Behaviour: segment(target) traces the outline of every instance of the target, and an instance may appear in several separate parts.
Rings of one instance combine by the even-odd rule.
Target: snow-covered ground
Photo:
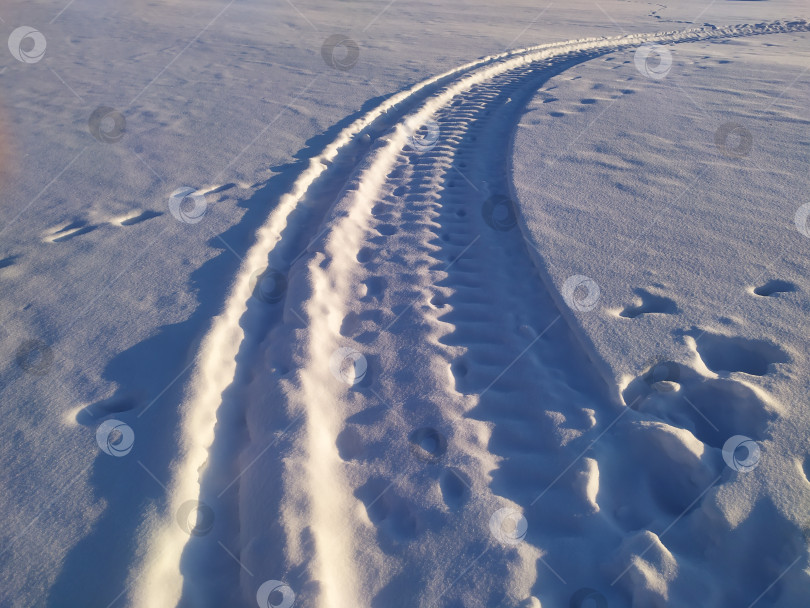
[[[810,86],[803,77],[810,60],[807,33],[692,43],[668,47],[672,61],[667,74],[652,78],[637,67],[633,51],[612,53],[574,67],[545,84],[527,108],[515,137],[513,178],[531,248],[587,346],[623,404],[638,412],[620,420],[595,450],[619,479],[651,477],[651,493],[664,476],[666,493],[685,475],[691,477],[671,511],[643,524],[647,530],[667,532],[663,540],[679,569],[669,586],[670,602],[677,602],[679,588],[700,594],[690,602],[706,605],[705,590],[695,589],[694,556],[713,555],[710,564],[701,563],[707,583],[730,605],[747,605],[776,578],[791,598],[772,596],[777,605],[799,605],[809,592],[802,529],[806,526],[809,490],[807,345],[800,328],[810,309],[810,284],[806,279],[808,170],[807,108]],[[756,441],[760,460],[750,473],[726,476],[671,530],[668,525],[708,484],[725,442],[738,434]],[[624,488],[619,480],[609,485],[623,489],[616,511],[619,524],[637,528],[635,481]],[[611,459],[622,450],[611,442],[611,434],[627,448],[627,460]],[[571,308],[565,304],[566,284],[580,284],[581,293],[568,292]],[[685,455],[695,447],[704,464]],[[673,436],[660,446],[656,433]],[[543,146],[536,143],[550,132],[555,134]],[[599,295],[588,302],[588,289]]]
[[[3,180],[0,194],[1,392],[0,606],[96,606],[474,606],[634,606],[801,606],[810,594],[805,529],[810,501],[806,367],[808,207],[808,40],[805,2],[679,2],[676,6],[629,1],[554,3],[414,2],[105,2],[77,0],[69,3],[11,2],[0,8],[0,27],[10,41],[0,64]]]

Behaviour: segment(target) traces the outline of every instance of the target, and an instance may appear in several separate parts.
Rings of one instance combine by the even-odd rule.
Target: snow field
[[[186,597],[194,605],[237,601],[228,580],[241,579],[244,598],[251,598],[259,584],[253,571],[295,571],[302,601],[342,607],[363,596],[390,603],[406,594],[424,604],[449,595],[461,603],[488,593],[488,602],[521,603],[536,585],[561,602],[568,592],[568,578],[604,569],[634,602],[666,601],[677,560],[652,532],[631,532],[655,519],[682,517],[721,480],[724,464],[689,434],[664,424],[632,419],[592,451],[608,464],[608,489],[631,489],[633,497],[649,496],[630,507],[601,487],[599,461],[580,438],[592,429],[600,439],[632,407],[618,410],[545,290],[522,240],[504,238],[517,222],[506,178],[510,131],[530,93],[558,71],[600,53],[630,44],[781,31],[804,26],[799,23],[754,26],[583,42],[494,62],[429,98],[421,109],[373,146],[305,254],[292,257],[281,326],[276,311],[242,325],[264,325],[265,335],[248,333],[240,345],[232,328],[201,354],[202,365],[221,373],[218,383],[234,380],[220,406],[215,397],[222,389],[200,388],[198,398],[216,407],[189,406],[194,415],[208,417],[208,433],[193,425],[189,438],[211,437],[213,413],[219,417],[218,437],[209,451],[200,498],[218,513],[239,514],[215,534],[188,542],[181,565]],[[384,450],[413,451],[403,437],[423,434],[456,447],[459,459],[438,474],[424,498],[398,470],[404,460]],[[443,589],[447,577],[422,557],[447,554],[447,537],[430,535],[450,507],[458,511],[454,525],[463,532],[450,552],[478,562],[476,582]],[[536,503],[548,494],[550,506],[527,532],[526,543],[490,545],[482,514],[498,512],[497,497],[505,498],[519,531]],[[611,454],[629,437],[629,446],[665,446],[661,461],[642,477],[637,488],[627,487]],[[267,468],[251,467],[265,453],[267,437],[289,431],[293,442],[273,484],[266,483]],[[241,319],[261,263],[242,269],[233,320]],[[407,424],[408,401],[436,403],[438,417],[413,430]],[[334,373],[334,354],[340,347],[360,354],[351,360],[361,379]],[[616,549],[617,522],[600,515],[597,494],[626,529],[621,549]],[[256,505],[277,504],[283,518],[267,532],[268,515]],[[710,587],[690,581],[679,600],[690,602]],[[370,430],[346,422],[382,407]],[[414,131],[429,120],[438,125],[439,138],[431,144],[433,128],[414,142]],[[266,413],[266,395],[287,403],[282,416]],[[535,429],[530,442],[516,451],[514,444],[522,427]],[[661,467],[670,469],[672,460],[680,464],[679,477],[661,482]],[[419,385],[417,394],[405,400],[397,388],[403,381]],[[223,496],[234,484],[228,473],[236,473],[240,488],[236,504]],[[485,197],[484,214],[468,213],[470,197]],[[381,370],[395,368],[409,362],[389,387]],[[146,583],[143,593],[178,593],[169,586]],[[334,392],[347,377],[352,390],[343,404]],[[548,425],[549,445],[537,445],[536,428]],[[549,398],[536,413],[525,407],[541,393]],[[352,509],[353,496],[366,504],[366,518]],[[185,466],[194,470],[205,461],[201,450]],[[244,447],[238,468],[240,436],[261,444]],[[552,64],[539,72],[532,64],[542,60]],[[547,354],[523,356],[533,346]],[[259,371],[269,367],[275,376],[264,379]],[[408,330],[387,331],[404,320]],[[613,410],[612,422],[596,419]],[[277,218],[294,207],[282,204]],[[400,544],[419,537],[418,547]],[[318,224],[307,217],[310,235]],[[268,551],[280,541],[285,550]],[[561,582],[566,590],[547,590]],[[547,555],[560,556],[553,567]]]

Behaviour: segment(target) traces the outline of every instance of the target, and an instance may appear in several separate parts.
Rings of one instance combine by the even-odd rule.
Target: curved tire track
[[[542,547],[570,522],[569,513],[553,513],[554,503],[579,510],[582,522],[562,533],[595,536],[594,482],[599,467],[590,455],[556,476],[580,449],[579,436],[605,428],[614,417],[599,382],[541,281],[522,240],[501,221],[482,216],[478,202],[510,192],[506,164],[510,133],[528,96],[553,74],[594,56],[647,43],[668,43],[809,29],[803,20],[571,41],[504,53],[464,65],[397,94],[344,130],[309,166],[263,225],[234,285],[225,311],[215,319],[200,352],[190,398],[184,406],[183,456],[175,470],[172,506],[197,498],[212,507],[218,519],[211,535],[189,538],[173,524],[156,533],[135,600],[147,605],[230,605],[251,604],[258,587],[267,579],[285,580],[305,605],[456,605],[477,596],[486,605],[516,605],[530,597],[537,578],[550,584],[576,570],[587,572],[612,548],[600,545],[589,565],[562,556],[555,565]],[[514,546],[488,531],[488,518],[497,508],[533,505],[539,490],[553,486],[551,508],[531,521],[526,542]],[[332,374],[329,362],[336,348],[348,346],[362,352],[370,365],[364,381],[348,387]],[[288,275],[284,305],[272,306],[253,297],[253,276],[269,267]],[[446,439],[449,448],[440,458],[414,459],[413,432],[427,428]],[[438,122],[442,136],[431,151],[408,150],[410,134],[429,119]],[[570,430],[569,437],[554,435],[560,425]],[[529,385],[513,382],[520,376],[533,378]],[[403,400],[402,383],[414,389]],[[525,403],[546,396],[534,409]],[[492,452],[508,456],[501,464]]]

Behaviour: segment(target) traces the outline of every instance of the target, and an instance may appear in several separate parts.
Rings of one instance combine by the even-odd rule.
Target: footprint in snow
[[[736,372],[757,376],[763,376],[774,370],[771,365],[789,362],[789,356],[779,347],[763,340],[756,340],[739,337],[735,337],[703,331],[694,330],[685,335],[691,336],[696,352],[707,368],[720,375]]]
[[[0,259],[0,270],[15,265],[20,256],[19,254],[15,255],[12,255],[2,259]]]
[[[103,226],[108,225],[123,227],[133,226],[163,215],[163,213],[149,210],[146,211],[136,210],[135,211],[117,218],[113,218],[108,222],[102,222],[98,224],[92,224],[85,220],[75,220],[65,225],[58,226],[51,229],[45,235],[42,240],[46,242],[59,243],[68,241],[72,239],[92,232]]]
[[[754,390],[739,382],[725,378],[707,378],[690,367],[666,359],[652,364],[623,390],[623,399],[631,409],[646,414],[675,428],[687,430],[704,444],[720,449],[729,437],[742,434],[755,439],[764,438],[768,424],[775,416],[774,410]]]
[[[90,232],[95,230],[100,226],[90,224],[84,220],[76,220],[64,226],[55,228],[42,239],[46,242],[63,242]]]
[[[119,414],[133,410],[137,406],[138,400],[134,395],[124,396],[117,395],[97,402],[80,409],[76,414],[75,418],[77,423],[86,426],[91,426],[97,424],[101,419],[115,414]]]
[[[644,289],[638,289],[634,290],[637,296],[635,304],[627,307],[619,313],[621,317],[630,318],[636,318],[642,315],[654,313],[667,314],[675,314],[679,312],[677,305],[672,299],[662,296],[654,294]]]
[[[773,296],[779,293],[785,293],[797,291],[797,286],[790,282],[778,279],[774,279],[752,290],[755,295],[764,297]]]

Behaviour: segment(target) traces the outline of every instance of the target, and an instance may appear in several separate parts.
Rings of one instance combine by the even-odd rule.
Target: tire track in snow
[[[264,579],[279,578],[294,586],[302,604],[337,606],[391,602],[410,587],[408,605],[447,601],[456,591],[502,600],[530,592],[543,552],[534,544],[495,546],[485,527],[493,506],[525,500],[489,474],[499,466],[486,444],[517,440],[529,453],[535,449],[526,434],[525,407],[510,401],[510,390],[532,395],[554,385],[557,400],[591,398],[584,382],[552,363],[556,347],[574,342],[563,322],[540,334],[560,314],[539,280],[521,239],[507,238],[482,223],[478,207],[461,201],[509,192],[504,159],[480,170],[471,184],[459,174],[472,170],[463,154],[482,159],[474,128],[490,120],[491,105],[522,104],[504,97],[504,90],[526,95],[561,68],[594,56],[650,42],[667,43],[807,29],[804,21],[571,41],[509,52],[470,63],[397,94],[344,130],[309,166],[261,228],[232,289],[226,310],[215,319],[200,352],[190,398],[184,405],[183,455],[174,472],[172,510],[197,497],[213,507],[218,519],[211,535],[190,539],[173,522],[155,534],[135,600],[144,605],[183,605],[247,605]],[[403,433],[415,425],[408,418],[425,414],[424,399],[439,405],[429,428],[454,438],[451,458],[439,471],[403,459]],[[337,347],[349,345],[365,353],[370,364],[367,379],[349,390],[332,376],[329,360]],[[290,274],[283,313],[252,298],[252,276],[269,266]],[[532,341],[546,354],[530,353],[516,362],[516,374],[540,374],[533,390],[510,385],[511,374],[486,387],[483,378],[495,380],[509,361],[487,356],[499,339],[504,352],[517,354]],[[411,132],[431,118],[439,121],[443,138],[431,153],[405,154]],[[566,488],[584,509],[593,509],[591,461]],[[475,558],[488,577],[444,589]],[[557,413],[583,429],[596,423],[581,408]],[[503,148],[510,132],[489,133],[486,145]],[[497,120],[510,129],[519,116],[509,107]],[[418,386],[412,399],[402,397],[401,383]],[[543,464],[556,472],[568,451]],[[299,259],[296,248],[314,237],[315,241]],[[389,276],[400,276],[393,289],[385,288]],[[371,144],[362,137],[388,131]],[[500,467],[504,479],[520,468]],[[551,451],[565,444],[550,435]],[[508,275],[487,285],[481,278]],[[207,463],[201,488],[198,470]],[[385,456],[367,449],[377,443]],[[452,298],[447,315],[437,314]],[[418,506],[434,516],[422,519]],[[569,356],[583,358],[572,345]],[[220,544],[243,563],[237,565]],[[512,420],[501,411],[511,406]]]

